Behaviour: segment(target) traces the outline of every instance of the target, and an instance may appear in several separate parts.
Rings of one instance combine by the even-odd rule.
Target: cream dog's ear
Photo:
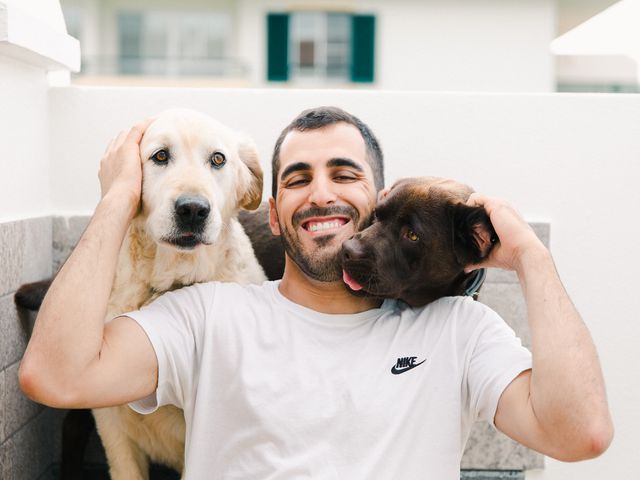
[[[238,149],[239,156],[242,161],[248,168],[250,174],[245,183],[245,189],[241,193],[240,206],[248,210],[254,210],[258,208],[262,200],[263,178],[263,172],[259,162],[257,150],[255,144],[248,138],[241,136]]]

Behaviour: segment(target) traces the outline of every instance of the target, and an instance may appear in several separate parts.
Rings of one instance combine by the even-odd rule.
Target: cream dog
[[[142,208],[132,222],[121,248],[116,275],[108,306],[107,321],[118,315],[141,307],[166,291],[195,283],[215,280],[257,284],[265,280],[264,272],[255,258],[251,243],[236,218],[240,208],[252,210],[259,206],[262,192],[262,173],[255,148],[250,141],[207,116],[190,110],[170,110],[161,114],[146,130],[140,146],[143,169]],[[167,465],[181,472],[183,468],[185,426],[182,411],[174,406],[162,407],[151,415],[139,415],[125,405],[94,410],[98,430],[107,455],[112,480],[148,479],[149,460]]]

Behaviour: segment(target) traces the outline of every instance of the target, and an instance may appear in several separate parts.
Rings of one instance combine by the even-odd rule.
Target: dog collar
[[[477,299],[479,292],[479,290],[483,283],[486,277],[486,269],[482,268],[474,271],[474,275],[471,280],[469,286],[465,290],[463,295],[472,297],[475,299]]]

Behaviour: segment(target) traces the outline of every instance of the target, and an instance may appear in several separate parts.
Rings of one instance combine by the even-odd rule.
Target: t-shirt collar
[[[353,326],[364,323],[377,318],[386,313],[392,311],[396,308],[396,301],[391,299],[385,299],[380,307],[353,314],[331,314],[320,312],[293,302],[284,296],[279,290],[280,280],[270,282],[272,293],[276,302],[289,310],[302,317],[310,320],[328,325],[343,326]]]

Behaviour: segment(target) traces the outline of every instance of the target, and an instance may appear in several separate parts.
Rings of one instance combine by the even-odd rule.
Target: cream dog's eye
[[[405,237],[413,242],[415,242],[419,240],[419,237],[413,230],[409,229],[408,228],[405,234]]]
[[[168,161],[169,155],[167,151],[163,149],[152,155],[151,159],[157,163],[164,163]]]
[[[226,158],[224,154],[220,152],[215,152],[210,156],[210,161],[213,167],[217,168],[221,168],[226,162]]]

